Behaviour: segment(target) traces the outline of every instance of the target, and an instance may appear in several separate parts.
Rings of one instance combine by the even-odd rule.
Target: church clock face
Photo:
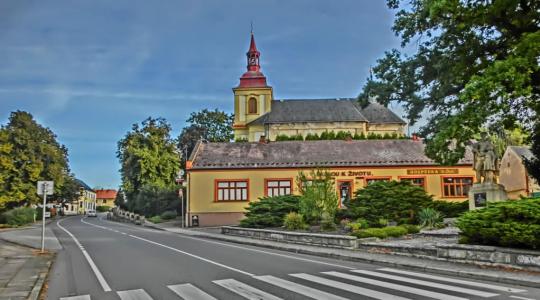
[[[250,57],[249,60],[249,64],[252,65],[256,65],[256,57]]]

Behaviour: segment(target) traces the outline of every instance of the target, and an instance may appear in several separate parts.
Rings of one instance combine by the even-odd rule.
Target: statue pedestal
[[[469,199],[469,209],[471,210],[484,207],[486,206],[488,202],[495,202],[506,201],[508,198],[504,186],[494,183],[475,183],[469,191],[468,195]]]

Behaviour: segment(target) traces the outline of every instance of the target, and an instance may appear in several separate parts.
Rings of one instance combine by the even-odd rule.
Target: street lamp
[[[185,218],[184,199],[183,186],[185,170],[180,169],[177,174],[176,181],[179,185],[179,189],[178,194],[181,201],[181,228],[185,228]],[[179,156],[181,162],[183,157],[185,162],[187,165],[187,146],[184,146],[181,151],[177,149],[176,151]]]

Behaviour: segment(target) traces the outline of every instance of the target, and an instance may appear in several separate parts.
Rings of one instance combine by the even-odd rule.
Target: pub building
[[[258,201],[261,197],[294,194],[299,194],[297,177],[301,171],[306,173],[317,168],[328,170],[333,176],[340,203],[350,198],[356,190],[364,187],[375,181],[388,180],[406,180],[423,188],[436,199],[452,201],[463,201],[467,199],[468,190],[475,180],[472,168],[472,155],[468,152],[465,157],[454,166],[440,166],[424,155],[424,144],[418,139],[398,139],[404,135],[406,122],[385,106],[373,102],[364,107],[352,98],[283,100],[274,100],[272,87],[268,86],[265,75],[261,72],[259,62],[260,55],[252,32],[247,58],[247,70],[240,79],[240,84],[233,89],[235,117],[233,127],[236,142],[220,143],[198,142],[187,161],[187,218],[190,225],[192,219],[197,219],[200,226],[235,225],[244,217],[245,209],[251,201]],[[397,139],[276,141],[278,135],[297,136],[319,135],[331,132],[343,131],[351,136],[390,135]]]

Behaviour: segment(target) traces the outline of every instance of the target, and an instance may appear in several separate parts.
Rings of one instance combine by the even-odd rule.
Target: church
[[[407,181],[422,188],[436,199],[451,201],[465,201],[475,178],[472,168],[473,157],[470,151],[455,166],[442,166],[425,156],[423,141],[404,137],[405,123],[400,117],[384,106],[376,103],[361,107],[354,98],[286,100],[274,100],[273,92],[260,68],[260,53],[257,48],[252,33],[247,58],[247,71],[241,76],[239,85],[233,89],[235,116],[233,127],[236,142],[215,143],[199,141],[187,161],[187,224],[200,226],[235,225],[244,217],[245,207],[263,197],[296,194],[300,193],[297,178],[300,172],[308,172],[316,168],[323,168],[331,173],[340,205],[353,197],[355,191],[375,182],[392,180]],[[386,139],[304,140],[309,135],[344,131],[353,136],[367,136],[371,134],[387,134],[396,138]],[[302,140],[286,141],[275,141],[279,135],[302,136]]]
[[[308,134],[319,135],[324,132],[336,132],[343,131],[352,135],[387,134],[400,136],[404,134],[406,123],[394,113],[386,107],[377,103],[371,103],[365,107],[361,107],[355,98],[274,100],[272,87],[268,85],[265,75],[261,72],[260,61],[260,53],[256,46],[255,39],[252,32],[249,49],[247,53],[247,71],[241,76],[239,86],[233,89],[234,95],[234,113],[235,117],[233,126],[235,140],[253,142],[258,141],[263,137],[271,141],[275,141],[278,135],[293,136],[301,136],[305,138]]]

